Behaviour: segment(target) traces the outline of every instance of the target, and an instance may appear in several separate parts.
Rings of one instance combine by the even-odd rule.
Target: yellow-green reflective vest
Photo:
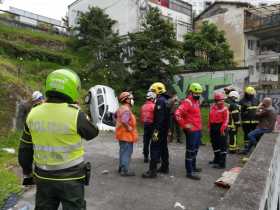
[[[77,134],[77,121],[79,110],[72,107],[65,103],[45,103],[32,109],[27,118],[27,124],[31,134],[34,151],[34,157],[35,165],[40,168],[46,170],[57,170],[69,168],[83,162],[84,149],[82,143],[81,137]]]

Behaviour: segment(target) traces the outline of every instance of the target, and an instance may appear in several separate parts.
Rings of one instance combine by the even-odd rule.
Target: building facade
[[[41,23],[50,24],[50,25],[55,26],[61,27],[63,26],[62,21],[47,17],[41,15],[35,14],[31,12],[20,9],[13,7],[9,7],[9,12],[17,16],[14,18],[20,22],[31,25],[36,26],[40,25]]]
[[[234,63],[239,67],[247,66],[245,64],[245,50],[244,52],[245,44],[245,34],[243,33],[244,23],[244,13],[247,8],[251,5],[247,3],[223,2],[215,2],[201,13],[195,20],[195,30],[198,31],[203,21],[208,21],[217,25],[218,29],[225,32],[225,36],[230,46],[230,48],[234,54]]]
[[[189,4],[181,0],[121,0],[117,1],[111,0],[78,0],[69,5],[68,7],[69,27],[75,27],[78,23],[78,19],[80,14],[87,11],[90,6],[94,6],[98,7],[102,9],[109,15],[111,19],[116,20],[117,22],[114,27],[115,30],[119,32],[120,35],[126,35],[129,33],[133,33],[141,31],[141,25],[148,10],[149,6],[156,7],[160,10],[163,17],[171,21],[174,25],[174,29],[176,33],[177,40],[182,41],[185,33],[192,31],[192,6]]]
[[[215,2],[201,13],[195,20],[195,30],[199,30],[200,25],[204,21],[208,21],[217,25],[218,29],[225,31],[225,36],[230,46],[234,53],[234,61],[238,67],[249,67],[249,72],[248,83],[257,87],[265,88],[266,87],[271,88],[279,86],[280,64],[280,4],[276,4],[268,6],[264,6],[256,7],[248,3],[234,2]]]
[[[189,3],[192,4],[194,13],[195,17],[196,16],[198,15],[203,11],[209,6],[217,0],[185,0]],[[233,2],[249,3],[255,6],[262,6],[267,5],[274,4],[280,1],[277,0],[229,0]],[[224,0],[222,1],[227,1],[225,0]]]
[[[250,70],[250,82],[256,85],[264,87],[273,88],[279,86],[280,64],[280,3],[275,5],[247,9],[245,13],[245,19],[244,32],[246,39],[245,55],[246,65]]]

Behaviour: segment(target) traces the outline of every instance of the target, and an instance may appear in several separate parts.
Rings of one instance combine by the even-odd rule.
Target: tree
[[[189,33],[185,35],[184,40],[183,46],[182,55],[185,61],[186,68],[195,70],[212,69],[212,70],[229,68],[234,66],[233,57],[233,53],[228,44],[224,35],[224,31],[219,31],[216,25],[207,21],[203,21],[201,29],[199,32],[195,32]]]
[[[74,28],[75,34],[72,46],[83,56],[84,62],[89,64],[83,70],[81,76],[85,83],[92,86],[95,83],[102,83],[118,90],[120,89],[127,74],[126,68],[123,63],[123,58],[122,41],[118,33],[113,31],[113,26],[117,22],[113,20],[99,8],[95,7],[90,7],[88,12],[85,13],[81,13],[78,23],[78,27]]]
[[[176,70],[176,67],[178,63],[178,57],[179,53],[178,46],[179,46],[176,40],[176,36],[174,31],[173,24],[168,21],[163,19],[158,9],[156,8],[150,8],[146,16],[145,21],[142,25],[143,30],[141,32],[133,34],[129,34],[130,41],[129,45],[132,50],[132,56],[129,57],[130,64],[133,71],[129,81],[133,89],[139,92],[147,91],[148,87],[154,82],[160,81],[166,84],[170,82]]]

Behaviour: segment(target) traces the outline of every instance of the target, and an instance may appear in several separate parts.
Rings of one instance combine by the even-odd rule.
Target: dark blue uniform
[[[246,96],[245,94],[245,96],[239,103],[241,107],[241,114],[242,126],[244,133],[244,145],[246,150],[248,148],[249,140],[248,135],[251,131],[255,130],[258,123],[258,121],[256,115],[256,111],[257,107],[259,104],[259,100],[257,99],[253,96]]]
[[[154,129],[158,131],[158,141],[152,141],[150,147],[151,159],[150,166],[150,170],[156,170],[157,161],[158,163],[161,159],[161,166],[159,170],[162,172],[167,173],[169,169],[169,155],[167,141],[168,132],[170,125],[170,109],[167,104],[167,102],[169,98],[170,97],[164,94],[163,94],[158,97],[155,105],[154,114]]]

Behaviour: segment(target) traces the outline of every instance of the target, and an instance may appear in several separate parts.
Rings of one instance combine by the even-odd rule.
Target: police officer
[[[86,208],[84,197],[84,188],[85,182],[89,175],[85,169],[84,155],[84,149],[82,143],[82,138],[88,140],[92,139],[98,135],[98,129],[90,122],[88,117],[81,111],[77,104],[80,87],[80,80],[76,73],[70,70],[60,69],[49,74],[46,81],[46,102],[33,108],[27,118],[24,131],[21,139],[18,158],[24,174],[24,184],[32,184],[32,170],[34,162],[34,169],[33,173],[36,179],[37,190],[36,195],[36,203],[35,210],[53,210],[58,209],[59,204],[62,203],[63,209],[80,210]]]
[[[227,100],[228,98],[229,116],[229,126],[228,124],[229,132],[229,152],[231,153],[235,153],[237,150],[237,137],[238,129],[240,125],[240,106],[238,102],[239,98],[240,97],[238,92],[236,91],[231,91],[229,94]]]
[[[160,82],[157,82],[152,84],[149,90],[156,93],[157,97],[154,112],[154,129],[150,146],[150,158],[151,158],[148,171],[141,176],[144,178],[154,178],[157,176],[157,172],[166,174],[169,173],[169,154],[168,150],[167,139],[170,121],[170,111],[168,107],[167,102],[170,97],[166,93],[166,88],[164,84]],[[161,159],[161,166],[157,171],[157,164]]]
[[[189,94],[186,99],[183,100],[178,108],[175,112],[175,118],[182,129],[184,130],[186,138],[186,144],[185,163],[186,173],[187,171],[186,177],[195,180],[200,180],[200,176],[193,173],[198,172],[202,172],[201,168],[197,168],[196,163],[196,158],[201,142],[201,135],[202,123],[200,107],[200,103],[199,99],[203,91],[203,89],[199,83],[192,83],[189,87]]]
[[[256,93],[255,89],[253,87],[249,86],[245,88],[245,92],[244,96],[241,100],[240,102],[241,110],[241,120],[242,126],[244,133],[244,143],[245,151],[248,147],[249,140],[248,137],[248,133],[254,130],[256,127],[258,123],[258,121],[256,118],[256,111],[259,104],[259,100],[255,98]]]

